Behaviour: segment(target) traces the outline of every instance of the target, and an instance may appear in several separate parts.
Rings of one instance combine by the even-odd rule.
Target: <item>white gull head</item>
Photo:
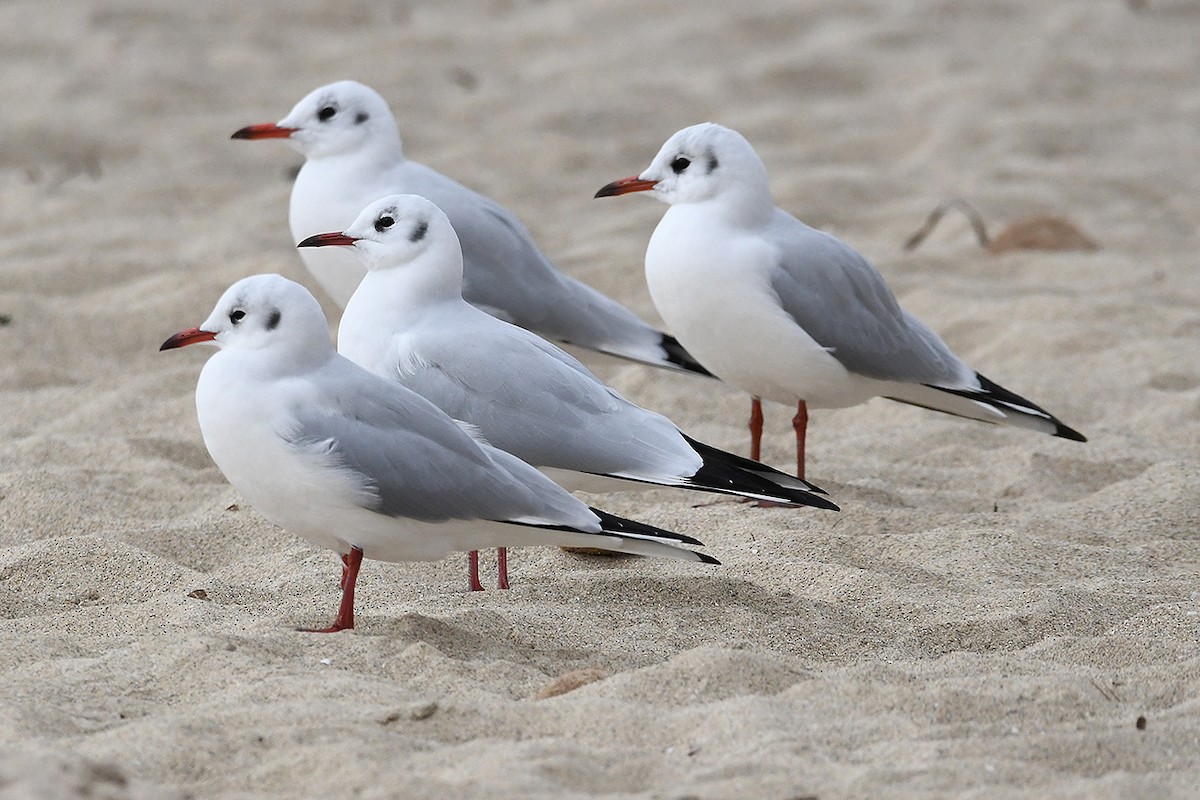
[[[288,115],[276,124],[277,128],[289,131],[288,142],[306,158],[318,158],[379,150],[400,151],[401,143],[396,121],[386,101],[376,91],[361,83],[346,80],[333,83],[314,90],[296,104]]]

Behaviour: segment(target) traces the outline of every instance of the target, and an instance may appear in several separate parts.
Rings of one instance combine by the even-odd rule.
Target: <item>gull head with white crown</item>
[[[236,132],[232,138],[244,139],[284,138],[306,158],[319,158],[358,153],[375,148],[398,150],[400,146],[399,132],[393,115],[385,99],[372,89],[358,82],[345,80],[321,87],[306,95],[280,122],[249,126]]]
[[[211,343],[221,348],[242,351],[269,351],[271,361],[292,364],[310,361],[314,354],[324,354],[327,358],[332,351],[325,319],[315,298],[301,286],[275,274],[250,276],[234,284],[224,293],[211,314],[200,326],[177,333],[164,342],[160,349],[165,350],[200,343]]]
[[[749,142],[738,132],[714,123],[703,123],[682,129],[669,138],[646,170],[637,176],[614,181],[597,192],[596,197],[613,196],[644,191],[669,204],[699,203],[719,198],[746,197],[758,202],[771,202],[766,168]]]

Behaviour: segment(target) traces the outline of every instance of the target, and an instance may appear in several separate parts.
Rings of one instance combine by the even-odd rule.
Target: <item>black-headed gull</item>
[[[372,374],[336,354],[329,340],[327,322],[316,300],[304,287],[277,275],[255,275],[231,285],[202,325],[172,335],[161,350],[208,342],[221,348],[204,366],[197,385],[196,402],[201,431],[208,451],[228,480],[268,520],[320,546],[334,550],[343,558],[342,599],[337,617],[325,632],[353,628],[354,585],[363,557],[386,561],[437,560],[452,552],[488,547],[542,545],[577,546],[714,563],[712,557],[678,547],[673,543],[700,544],[697,540],[591,509],[534,468],[510,454],[486,444],[420,396]]]
[[[901,308],[878,271],[849,245],[796,219],[773,203],[765,165],[740,133],[710,122],[685,128],[668,139],[644,173],[605,185],[597,198],[646,191],[670,205],[650,239],[645,259],[646,281],[658,312],[682,343],[712,374],[752,394],[752,457],[758,459],[762,425],[761,397],[798,406],[793,422],[797,441],[798,476],[803,477],[807,407],[847,407],[879,396],[975,420],[1019,426],[1078,441],[1086,438],[1035,404],[990,381],[960,360],[930,328]]]
[[[388,194],[411,193],[430,198],[446,212],[460,236],[465,256],[464,294],[467,300],[488,312],[554,340],[655,366],[707,374],[672,337],[656,330],[619,303],[559,271],[536,247],[524,225],[508,210],[434,170],[405,158],[395,119],[386,101],[374,90],[355,81],[341,81],[313,90],[279,122],[247,126],[232,135],[239,139],[284,138],[306,158],[291,192],[289,220],[295,242],[317,233],[345,229],[368,203]],[[333,300],[344,307],[365,273],[360,263],[348,253],[310,250],[302,253],[306,266]]]
[[[457,237],[448,217],[430,200],[414,195],[392,195],[369,205],[345,231],[319,234],[302,241],[299,246],[351,246],[367,268],[367,274],[344,310],[338,332],[338,352],[364,368],[398,382],[428,399],[452,417],[473,424],[490,443],[548,472],[565,487],[595,491],[630,488],[634,485],[663,486],[730,494],[772,503],[837,509],[816,487],[771,468],[690,439],[667,418],[633,404],[601,382],[577,360],[535,334],[492,317],[466,302],[461,295],[463,260]]]

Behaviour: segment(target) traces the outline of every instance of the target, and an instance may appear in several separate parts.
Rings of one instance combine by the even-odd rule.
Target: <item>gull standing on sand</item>
[[[342,599],[336,619],[324,632],[353,628],[354,584],[363,557],[388,561],[437,560],[451,552],[483,547],[543,545],[579,546],[713,563],[715,559],[668,543],[701,544],[694,539],[593,510],[520,459],[484,443],[423,398],[366,371],[335,353],[329,341],[327,322],[315,298],[302,286],[276,275],[256,275],[230,286],[204,324],[170,336],[161,350],[208,342],[221,348],[203,367],[196,390],[197,413],[206,448],[231,484],[270,521],[343,557]]]
[[[385,100],[375,90],[355,81],[341,81],[313,90],[279,122],[248,126],[232,134],[235,139],[284,138],[306,158],[291,192],[289,219],[294,242],[321,232],[344,230],[368,204],[381,197],[398,193],[418,194],[435,202],[449,217],[460,238],[465,260],[464,297],[484,311],[557,341],[654,366],[708,375],[673,338],[651,327],[627,308],[579,281],[564,275],[541,253],[520,221],[503,207],[430,168],[405,158],[395,118]],[[344,307],[364,275],[364,267],[347,252],[307,250],[301,254],[308,269],[337,304]]]
[[[315,235],[298,246],[351,246],[368,270],[342,316],[338,334],[338,352],[372,372],[397,381],[426,398],[454,418],[474,425],[488,442],[537,467],[548,468],[553,478],[570,488],[598,491],[630,489],[633,485],[674,487],[729,494],[774,503],[838,509],[814,486],[766,466],[689,439],[666,417],[632,404],[601,382],[573,357],[530,332],[487,315],[461,298],[462,256],[455,231],[446,215],[427,199],[412,195],[392,195],[369,205],[346,231]]]
[[[1087,439],[1040,407],[988,380],[959,359],[929,327],[902,309],[877,270],[849,245],[804,223],[774,205],[764,165],[748,141],[739,133],[711,122],[686,128],[671,136],[643,173],[605,185],[597,198],[646,191],[670,205],[650,239],[645,258],[646,281],[658,312],[680,340],[711,373],[752,395],[751,432],[752,459],[759,459],[762,424],[761,398],[796,405],[797,474],[803,478],[807,407],[847,407],[879,396],[975,420],[1023,427],[1082,442]]]

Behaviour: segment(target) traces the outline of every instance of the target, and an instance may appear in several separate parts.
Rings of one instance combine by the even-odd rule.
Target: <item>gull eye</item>
[[[320,109],[318,116],[319,121],[325,122],[335,116],[337,110],[332,106],[325,106]]]
[[[686,170],[690,166],[691,161],[685,157],[679,156],[672,161],[670,166],[675,173],[679,174]]]
[[[374,225],[376,232],[382,232],[395,224],[394,218],[388,215],[380,216],[375,222]]]
[[[241,309],[237,309],[230,313],[229,318],[232,323],[236,325],[246,316],[246,312]]]

